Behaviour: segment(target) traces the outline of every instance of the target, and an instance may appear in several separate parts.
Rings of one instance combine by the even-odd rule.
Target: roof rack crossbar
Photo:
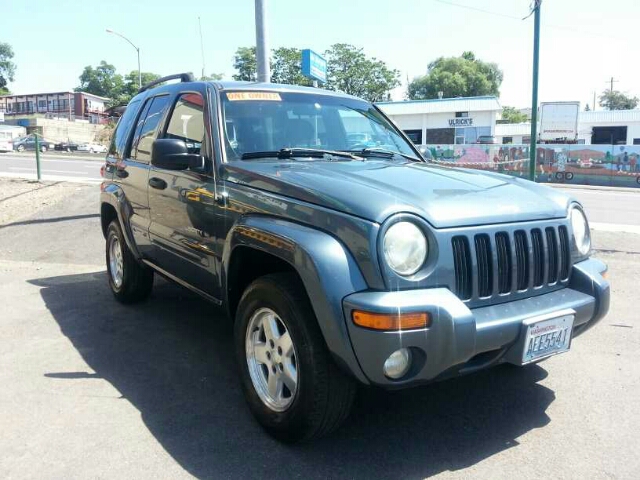
[[[141,93],[157,85],[165,82],[171,80],[178,79],[182,82],[191,82],[196,81],[192,73],[178,73],[180,74],[175,74],[162,77],[157,79],[145,85],[138,90],[138,93]]]

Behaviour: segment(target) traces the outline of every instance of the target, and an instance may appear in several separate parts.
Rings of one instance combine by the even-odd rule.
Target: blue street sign
[[[301,66],[302,74],[307,77],[325,83],[327,78],[326,74],[327,66],[326,60],[321,56],[315,52],[309,49],[302,50],[302,59]]]

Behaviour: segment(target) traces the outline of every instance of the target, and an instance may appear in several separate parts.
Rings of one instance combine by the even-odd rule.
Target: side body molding
[[[120,186],[114,183],[108,183],[104,188],[100,195],[100,201],[101,205],[106,203],[114,207],[117,214],[120,225],[124,234],[125,240],[129,249],[139,261],[142,257],[133,236],[129,219],[132,213],[132,209],[127,200]]]
[[[224,247],[223,260],[223,284],[226,288],[232,251],[239,246],[250,247],[273,255],[289,263],[297,272],[301,278],[315,313],[327,345],[337,363],[363,383],[369,383],[359,365],[353,350],[342,310],[342,299],[348,295],[368,288],[366,283],[356,263],[348,251],[337,239],[321,231],[292,222],[265,216],[244,216],[238,221],[228,233]]]

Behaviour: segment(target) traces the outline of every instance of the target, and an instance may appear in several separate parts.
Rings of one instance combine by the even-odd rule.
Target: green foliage
[[[326,53],[327,59],[328,81],[325,88],[337,90],[373,101],[379,101],[387,99],[391,90],[399,84],[399,72],[388,68],[385,63],[374,58],[367,58],[360,48],[345,44],[335,44]],[[312,85],[312,81],[301,74],[301,50],[296,48],[281,47],[272,51],[271,66],[271,82],[277,83],[308,86]],[[232,76],[235,80],[256,81],[257,77],[257,66],[254,47],[239,47],[234,57],[234,67],[238,73]]]
[[[273,55],[271,63],[271,82],[284,84],[308,86],[312,85],[312,81],[303,75],[301,69],[301,50],[296,48],[281,47],[272,51]]]
[[[220,73],[211,73],[211,74],[203,76],[202,76],[198,79],[201,81],[218,81],[223,79],[224,75]]]
[[[584,111],[586,112],[591,111],[591,109],[588,103],[586,104],[585,105]]]
[[[10,44],[0,42],[0,94],[8,94],[9,90],[6,88],[9,82],[13,82],[15,73],[16,65],[11,61],[15,55]]]
[[[608,110],[620,110],[635,109],[639,102],[639,98],[629,96],[617,90],[605,90],[599,98],[600,106]]]
[[[390,91],[400,84],[398,71],[387,67],[385,63],[374,58],[367,58],[362,49],[348,44],[334,44],[325,54],[327,61],[327,82],[326,87],[333,90],[337,90],[375,102],[389,99]]]
[[[239,47],[234,57],[234,67],[238,73],[233,75],[233,79],[240,81],[257,81],[257,72],[256,49],[255,47]]]
[[[499,91],[503,78],[503,73],[495,63],[485,62],[477,59],[473,53],[466,51],[459,57],[440,57],[428,65],[428,71],[426,75],[415,78],[409,85],[408,92],[409,99],[434,99],[439,97],[438,92],[442,92],[444,98],[469,97],[488,95],[499,96]]]
[[[75,91],[82,91],[111,99],[108,103],[109,106],[126,105],[132,97],[136,95],[139,89],[138,71],[134,70],[124,76],[117,73],[115,67],[102,60],[99,65],[95,67],[89,66],[85,67],[80,77],[80,86],[76,87]],[[159,78],[160,75],[149,72],[141,72],[142,86]]]
[[[523,123],[529,120],[526,114],[519,111],[514,107],[504,106],[502,113],[502,120],[506,123]]]

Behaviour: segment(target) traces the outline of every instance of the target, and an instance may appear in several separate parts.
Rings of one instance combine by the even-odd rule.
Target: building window
[[[512,144],[513,142],[513,137],[503,137],[502,143],[505,144]]]
[[[38,103],[38,107],[41,108],[46,108],[46,100],[39,100]]]
[[[640,138],[634,138],[633,140],[633,144],[636,145],[640,145]]]
[[[465,118],[469,117],[469,112],[456,112],[455,115],[456,118]]]
[[[404,132],[414,144],[422,144],[422,130],[404,130]]]

